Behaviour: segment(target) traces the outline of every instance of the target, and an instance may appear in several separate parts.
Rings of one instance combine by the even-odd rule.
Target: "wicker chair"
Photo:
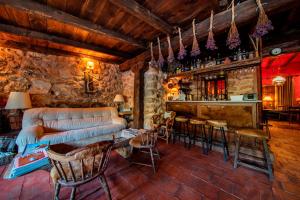
[[[151,162],[151,164],[144,163],[138,162],[132,160],[131,162],[134,164],[135,164],[152,167],[155,174],[156,170],[155,162],[154,157],[155,156],[157,156],[159,158],[160,158],[158,150],[156,146],[157,138],[157,134],[156,130],[144,130],[144,131],[140,133],[140,134],[130,140],[129,143],[132,147],[139,150],[140,152],[150,154]]]
[[[168,143],[173,130],[174,121],[176,114],[174,111],[166,112],[167,113],[169,113],[169,116],[165,117],[165,114],[157,114],[152,116],[152,127],[157,130],[158,134],[158,138],[159,138],[167,141],[165,142]]]
[[[91,192],[80,197],[79,199],[82,199],[95,192],[103,188],[106,194],[107,199],[111,199],[111,195],[104,173],[107,167],[113,143],[112,141],[105,141],[86,146],[86,147],[77,149],[66,154],[59,154],[51,150],[48,150],[48,155],[52,163],[53,167],[50,173],[53,183],[54,183],[55,193],[54,199],[59,199],[59,193],[61,187],[68,187],[72,188],[70,199],[75,199],[76,188],[81,185],[85,184],[94,180],[95,179],[99,179],[100,186]]]

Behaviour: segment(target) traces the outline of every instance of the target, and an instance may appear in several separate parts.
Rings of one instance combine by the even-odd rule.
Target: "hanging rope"
[[[226,43],[229,48],[229,49],[233,49],[239,46],[241,42],[239,36],[239,35],[235,22],[235,11],[234,0],[233,0],[231,4],[232,18],[231,23],[231,27],[228,34],[227,41]]]
[[[168,35],[167,34],[168,48],[168,58],[167,58],[169,63],[171,63],[175,60],[173,51],[170,40],[170,36]]]
[[[153,53],[153,44],[154,43],[150,42],[150,46],[151,56],[150,66],[155,66],[156,64],[156,63]]]
[[[213,10],[211,10],[210,25],[208,36],[207,42],[206,44],[206,48],[210,50],[214,50],[217,49],[217,46],[216,46],[214,38],[212,28],[213,30]]]
[[[186,51],[183,44],[181,34],[181,30],[182,29],[178,28],[179,34],[179,40],[180,48],[177,58],[179,60],[185,59],[184,58],[186,55]]]
[[[256,25],[254,33],[252,35],[257,38],[259,38],[265,35],[271,30],[273,30],[273,28],[271,20],[269,20],[266,14],[262,5],[261,0],[256,0],[256,2],[258,6],[259,10],[259,14],[258,21]]]
[[[195,57],[200,54],[199,44],[198,43],[196,35],[195,26],[195,20],[194,18],[192,23],[193,31],[193,43],[191,52],[191,56],[194,57]]]
[[[157,62],[157,65],[161,68],[162,68],[164,64],[164,60],[161,50],[160,40],[158,36],[157,38],[159,53],[159,58]]]

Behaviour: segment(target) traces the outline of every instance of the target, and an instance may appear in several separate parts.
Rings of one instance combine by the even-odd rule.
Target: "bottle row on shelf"
[[[247,52],[244,50],[238,49],[238,51],[234,52],[234,54],[230,56],[222,58],[218,52],[217,57],[214,57],[208,56],[204,58],[196,58],[198,59],[193,58],[189,59],[184,62],[180,63],[177,63],[176,66],[172,66],[170,71],[169,72],[175,74],[187,71],[195,70],[196,69],[200,69],[211,68],[217,65],[225,64],[229,64],[232,62],[236,61],[240,61],[254,58],[254,52]]]

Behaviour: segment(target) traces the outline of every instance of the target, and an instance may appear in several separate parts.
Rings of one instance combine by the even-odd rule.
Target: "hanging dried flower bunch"
[[[239,35],[235,22],[234,18],[235,18],[234,14],[235,16],[234,8],[235,8],[234,4],[234,0],[233,0],[231,4],[232,8],[232,15],[231,28],[230,28],[228,36],[227,41],[226,43],[229,48],[229,49],[233,49],[239,46],[241,42],[239,36]]]
[[[271,20],[269,20],[266,14],[262,5],[261,0],[256,0],[259,10],[259,16],[258,21],[256,25],[255,30],[253,34],[254,37],[259,38],[265,35],[271,30],[273,30],[273,28]]]
[[[151,55],[151,59],[149,64],[151,65],[149,66],[155,66],[156,64],[156,63],[153,53],[153,44],[154,43],[150,42],[150,47]]]
[[[171,46],[170,38],[169,34],[167,37],[168,45],[168,58],[167,59],[169,63],[171,63],[175,60],[173,50]]]
[[[186,51],[183,44],[181,34],[181,30],[182,29],[178,28],[179,34],[179,40],[180,48],[177,58],[179,60],[185,59],[184,58],[186,55]]]
[[[191,56],[194,57],[195,57],[200,54],[199,44],[198,43],[196,35],[195,26],[195,19],[193,19],[193,24],[192,22],[193,30],[193,43],[191,52]]]
[[[158,36],[157,38],[159,53],[159,59],[158,57],[157,65],[161,68],[162,68],[164,64],[164,60],[161,50],[160,40]]]
[[[216,50],[217,48],[213,35],[213,30],[212,32],[213,26],[213,9],[211,12],[210,22],[210,26],[209,30],[208,37],[206,45],[206,48],[210,50]]]

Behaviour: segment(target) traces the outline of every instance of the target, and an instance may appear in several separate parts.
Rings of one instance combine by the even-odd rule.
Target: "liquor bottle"
[[[244,49],[242,52],[242,60],[246,60],[246,51]]]
[[[207,68],[208,60],[208,59],[209,58],[205,57],[204,65],[206,69]]]
[[[217,54],[216,65],[222,64],[221,63],[220,54],[219,53]]]
[[[237,58],[238,56],[238,61],[242,60],[242,53],[240,47],[238,50],[238,55]]]

